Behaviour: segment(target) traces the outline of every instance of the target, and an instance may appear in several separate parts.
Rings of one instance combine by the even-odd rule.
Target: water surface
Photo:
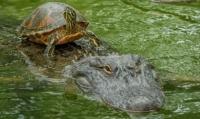
[[[20,43],[15,34],[15,29],[28,14],[39,5],[51,0],[1,0],[0,5],[0,56],[0,118],[5,119],[22,119],[26,118],[35,119],[44,118],[71,119],[81,118],[90,119],[124,119],[132,118],[157,119],[170,118],[177,119],[195,119],[200,118],[200,77],[200,40],[200,2],[197,0],[197,2],[184,4],[164,4],[152,3],[147,0],[116,0],[112,1],[104,0],[57,0],[71,5],[78,9],[90,22],[89,28],[120,53],[129,53],[142,55],[155,65],[159,73],[162,80],[163,86],[166,96],[166,104],[160,111],[140,114],[129,114],[108,107],[93,100],[90,100],[81,95],[75,96],[66,96],[64,92],[64,84],[48,81],[48,78],[36,75],[30,71],[29,67],[20,53],[16,49],[16,45]]]

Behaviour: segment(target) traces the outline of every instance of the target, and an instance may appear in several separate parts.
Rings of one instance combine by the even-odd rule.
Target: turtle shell
[[[88,23],[84,17],[75,9],[69,5],[63,3],[55,2],[49,2],[40,6],[35,10],[34,10],[30,16],[26,18],[18,29],[18,33],[22,36],[28,36],[29,34],[40,33],[44,33],[55,29],[59,29],[59,28],[64,26],[67,25],[66,20],[65,20],[63,15],[65,10],[68,8],[70,8],[75,11],[76,15],[76,24],[77,24],[83,28],[81,29],[86,29],[88,25]],[[78,26],[76,25],[75,25],[76,27]]]

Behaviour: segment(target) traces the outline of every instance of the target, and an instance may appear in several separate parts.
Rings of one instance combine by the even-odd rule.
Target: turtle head
[[[65,9],[64,14],[64,18],[66,22],[66,28],[68,33],[72,33],[75,27],[76,21],[76,13],[73,9],[68,7],[69,8]]]

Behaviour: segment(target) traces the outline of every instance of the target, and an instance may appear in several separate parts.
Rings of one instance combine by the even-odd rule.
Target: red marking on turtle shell
[[[54,23],[56,21],[54,19],[48,16],[45,16],[43,20],[40,22],[39,21],[38,27],[45,27],[49,25]]]

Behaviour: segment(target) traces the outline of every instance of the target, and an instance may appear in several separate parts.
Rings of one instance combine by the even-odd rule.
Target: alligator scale
[[[113,53],[110,47],[104,42],[96,37],[94,34],[90,33],[90,37],[84,36],[78,39],[56,47],[54,52],[55,52],[53,59],[49,62],[43,54],[46,48],[42,45],[24,40],[18,47],[18,49],[25,58],[31,69],[31,71],[35,71],[37,75],[44,76],[51,78],[63,78],[67,81],[72,80],[74,85],[82,92],[88,96],[92,96],[96,99],[112,107],[130,112],[144,112],[149,111],[156,110],[162,107],[164,103],[164,95],[162,91],[159,83],[158,78],[152,66],[143,58],[139,56],[135,55],[128,54],[124,55],[120,55]],[[52,2],[47,4],[58,5],[58,3]],[[39,31],[35,31],[35,33]]]

